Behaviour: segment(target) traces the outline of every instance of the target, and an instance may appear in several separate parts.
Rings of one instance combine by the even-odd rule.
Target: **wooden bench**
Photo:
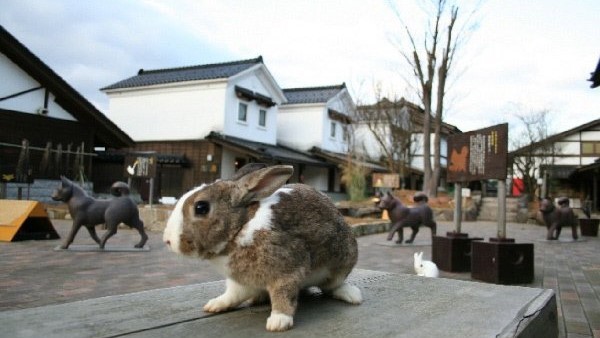
[[[412,337],[556,337],[558,333],[556,300],[553,290],[497,285],[447,279],[435,279],[408,275],[356,269],[350,276],[350,281],[362,290],[364,301],[362,305],[354,306],[319,295],[307,295],[300,298],[294,329],[278,334],[268,333],[264,326],[271,310],[268,305],[243,308],[219,314],[206,314],[201,309],[205,302],[224,291],[224,281],[176,287],[19,310],[0,312],[0,335],[7,337],[255,337],[263,336],[276,337],[378,337],[389,336]]]

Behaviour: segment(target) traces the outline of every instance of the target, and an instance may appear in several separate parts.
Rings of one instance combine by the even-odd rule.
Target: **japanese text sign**
[[[508,130],[508,125],[506,123],[478,130],[450,136],[448,138],[448,167],[447,182],[464,182],[487,179],[505,179],[507,174]]]

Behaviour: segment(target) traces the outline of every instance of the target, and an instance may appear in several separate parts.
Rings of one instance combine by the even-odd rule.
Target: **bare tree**
[[[459,16],[459,6],[450,0],[431,0],[423,8],[427,17],[427,28],[424,35],[422,45],[416,43],[416,33],[423,27],[410,27],[406,24],[399,7],[391,3],[392,9],[403,26],[403,30],[397,38],[396,42],[400,53],[407,64],[411,68],[417,84],[414,88],[424,108],[423,137],[424,181],[423,191],[432,196],[436,196],[441,172],[441,131],[443,118],[447,81],[451,71],[456,51],[469,32],[469,24],[472,20],[474,14],[479,7],[478,1],[473,10],[466,15],[466,20],[461,21],[460,28],[457,24]],[[431,161],[431,132],[434,134],[433,167]]]
[[[536,111],[531,111],[526,113],[521,111],[513,113],[518,122],[518,130],[514,130],[510,139],[510,147],[515,150],[511,152],[511,161],[516,174],[520,176],[523,180],[525,193],[527,193],[530,199],[535,196],[537,185],[537,178],[542,177],[541,168],[545,166],[553,163],[555,157],[561,150],[549,139],[550,121],[550,111],[546,109]]]
[[[414,122],[415,110],[420,109],[403,98],[398,99],[394,98],[390,100],[382,95],[381,85],[375,85],[375,104],[359,104],[355,112],[355,125],[365,127],[378,147],[381,158],[377,159],[383,162],[386,167],[390,172],[399,174],[403,186],[409,174],[409,170],[416,148],[417,143],[414,137],[418,131]],[[367,153],[369,152],[365,149],[361,152]],[[365,148],[364,144],[358,146]]]

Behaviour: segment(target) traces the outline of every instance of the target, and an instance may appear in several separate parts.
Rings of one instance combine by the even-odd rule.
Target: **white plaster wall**
[[[581,140],[584,141],[600,141],[600,131],[597,131],[592,130],[588,131],[583,131],[581,134]]]
[[[600,130],[585,130],[565,137],[560,141],[600,141]]]
[[[447,155],[448,153],[447,148],[448,150],[447,144],[447,140],[445,137],[441,137],[440,148],[440,154],[441,156],[440,163],[442,167],[446,167],[447,165]]]
[[[227,86],[225,81],[214,81],[212,82],[204,82],[182,83],[174,85],[153,87],[130,90],[108,91],[109,103],[109,111],[106,115],[136,141],[167,140],[183,140],[204,138],[211,131],[222,132],[224,128],[224,117],[225,95]]]
[[[382,152],[381,148],[379,144],[376,140],[372,133],[369,129],[365,124],[354,124],[354,129],[352,137],[354,137],[355,147],[357,152],[366,157],[372,160],[378,161],[382,157]]]
[[[19,92],[41,86],[38,82],[10,60],[4,54],[0,54],[0,73],[2,77],[0,88],[0,97],[5,97]],[[39,109],[44,106],[45,89],[43,88],[12,98],[0,101],[0,108],[10,110],[33,114],[37,114]],[[48,110],[47,117],[75,121],[76,119],[68,112],[55,102],[55,96],[50,92],[48,103]]]
[[[581,142],[556,142],[555,145],[555,149],[557,149],[557,154],[560,155],[580,155]]]
[[[342,122],[331,120],[328,115],[328,110],[331,109],[346,115],[350,117],[350,112],[354,105],[350,96],[345,88],[339,93],[328,101],[323,111],[323,119],[324,117],[323,126],[323,138],[321,147],[326,150],[338,153],[346,153],[348,150],[348,144],[344,139],[344,127],[346,127]],[[336,134],[334,138],[331,137],[331,122],[336,122]]]
[[[338,153],[346,153],[348,150],[348,144],[344,140],[344,129],[345,125],[339,121],[335,121],[329,118],[328,113],[328,109],[324,108],[322,113],[323,119],[322,126],[323,124],[322,133],[322,141],[320,147],[326,150]],[[331,137],[332,122],[334,122],[336,127],[335,137]]]
[[[277,119],[277,140],[283,145],[303,151],[308,150],[314,146],[321,146],[323,125],[322,121],[323,105],[284,105],[279,108],[279,113]]]
[[[577,157],[555,157],[553,163],[551,164],[558,165],[578,165],[583,164],[579,162],[583,160],[583,158]]]
[[[225,115],[224,134],[263,143],[275,145],[277,142],[277,128],[278,106],[267,107],[259,105],[254,101],[249,101],[238,99],[235,93],[235,85],[240,86],[276,100],[275,94],[271,92],[265,87],[260,79],[253,73],[249,73],[242,77],[230,82],[227,87],[226,100],[224,112]],[[238,122],[238,108],[240,102],[246,103],[248,106],[246,123]],[[266,127],[259,126],[259,110],[264,110],[267,112]]]
[[[356,138],[358,149],[363,152],[363,145],[366,149],[368,157],[374,160],[378,160],[383,154],[379,145],[372,133],[365,124],[355,124],[354,138]],[[423,134],[413,134],[414,142],[413,149],[417,149],[415,150],[411,164],[411,167],[420,170],[424,170],[423,151]],[[442,137],[440,150],[441,154],[441,158],[440,160],[442,167],[447,167],[447,138]],[[433,150],[434,136],[432,133],[431,138],[431,158],[433,162]]]
[[[598,157],[596,156],[590,156],[586,157],[582,157],[581,160],[581,165],[587,165],[595,163]]]
[[[563,138],[561,141],[574,141],[578,142],[580,141],[581,133],[574,133],[576,134],[569,135]]]

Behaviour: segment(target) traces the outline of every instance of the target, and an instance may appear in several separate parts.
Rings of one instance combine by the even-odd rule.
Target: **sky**
[[[324,86],[345,83],[356,103],[372,101],[375,84],[381,84],[387,97],[402,97],[419,104],[419,99],[407,81],[413,77],[399,51],[406,51],[403,23],[414,32],[418,47],[422,42],[424,22],[422,1],[410,0],[218,0],[129,0],[115,1],[93,0],[1,0],[0,24],[101,111],[109,111],[108,97],[98,89],[137,74],[139,69],[157,69],[244,60],[262,55],[265,64],[281,88]],[[600,0],[483,0],[474,15],[469,15],[472,6],[470,0],[461,0],[458,19],[470,18],[462,34],[466,39],[461,43],[453,63],[446,98],[445,121],[464,131],[479,129],[503,122],[516,126],[515,116],[549,110],[550,134],[567,130],[600,118],[600,89],[591,89],[588,80],[600,57]]]

